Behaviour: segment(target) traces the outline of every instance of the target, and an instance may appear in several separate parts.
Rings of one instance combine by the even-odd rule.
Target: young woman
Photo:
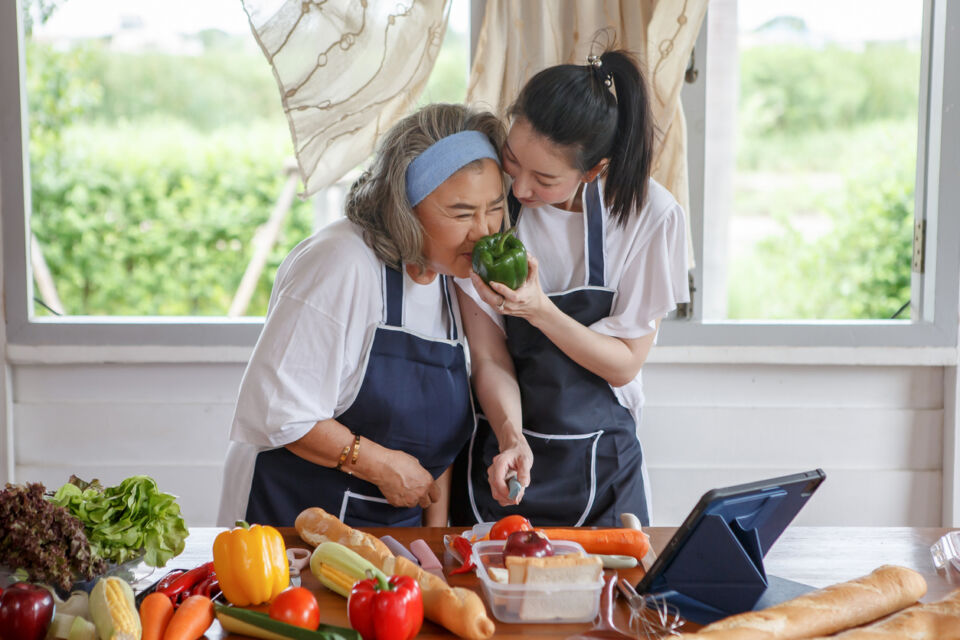
[[[449,278],[469,276],[473,243],[501,226],[505,208],[504,184],[497,151],[506,133],[494,115],[470,111],[461,105],[430,105],[397,123],[384,137],[371,168],[352,186],[346,207],[347,219],[331,224],[297,246],[279,268],[264,327],[242,380],[227,457],[218,523],[229,527],[238,517],[257,523],[291,526],[302,509],[319,506],[354,526],[393,526],[446,525],[449,496],[449,467],[474,429],[462,327]],[[494,423],[517,472],[527,478],[530,456],[519,427],[519,392],[492,399],[488,414],[504,416]],[[503,346],[489,358],[509,364],[509,355]]]
[[[498,446],[489,429],[479,426],[469,446],[467,495],[455,519],[489,521],[518,512],[537,525],[586,525],[619,526],[621,513],[635,513],[644,524],[649,523],[648,485],[638,430],[643,399],[640,372],[653,344],[661,319],[680,302],[688,301],[685,223],[683,212],[669,192],[650,178],[653,130],[645,84],[636,61],[625,51],[613,50],[589,59],[587,65],[559,65],[539,72],[526,84],[510,111],[512,124],[502,152],[505,170],[513,179],[510,211],[531,259],[528,280],[515,291],[497,282],[487,286],[474,274],[463,285],[461,304],[469,331],[480,334],[471,324],[501,323],[521,388],[523,429],[534,456],[530,482],[519,505],[507,507],[491,496],[484,474],[505,473],[493,467]]]

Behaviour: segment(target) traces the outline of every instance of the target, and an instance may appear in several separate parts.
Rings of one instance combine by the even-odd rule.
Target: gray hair
[[[380,143],[371,166],[351,186],[346,202],[346,217],[362,228],[365,241],[374,251],[379,259],[391,266],[400,268],[404,262],[424,267],[422,227],[406,196],[406,171],[411,162],[433,144],[445,137],[468,130],[478,131],[486,135],[499,153],[506,139],[506,130],[500,120],[490,112],[472,110],[462,104],[429,104],[401,120],[386,133]],[[481,161],[477,160],[463,167],[479,167]]]

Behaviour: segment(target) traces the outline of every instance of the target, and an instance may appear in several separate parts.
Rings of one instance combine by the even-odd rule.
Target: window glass
[[[805,2],[776,0],[722,1],[710,7],[726,13],[725,19],[711,21],[706,146],[716,154],[705,170],[713,172],[717,198],[706,198],[705,216],[712,219],[714,234],[705,234],[705,264],[717,265],[724,275],[713,283],[722,290],[706,297],[705,319],[909,319],[923,2],[915,0]]]
[[[291,138],[271,69],[254,39],[241,4],[236,0],[167,0],[23,0],[31,190],[30,224],[34,281],[33,315],[148,316],[264,315],[277,266],[294,245],[342,211],[343,184],[308,201],[283,196],[302,189],[294,164]],[[442,52],[426,94],[430,100],[462,101],[466,84],[467,10],[455,6]],[[274,209],[281,220],[274,235],[267,224]]]

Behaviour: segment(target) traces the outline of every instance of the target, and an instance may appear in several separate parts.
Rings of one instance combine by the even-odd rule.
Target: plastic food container
[[[487,536],[495,522],[483,522],[475,525],[469,530],[463,532],[462,536],[473,543]]]
[[[940,538],[931,548],[931,553],[936,569],[946,569],[950,564],[958,571],[960,571],[960,532],[955,531],[948,533]]]
[[[593,621],[597,616],[601,591],[604,583],[602,573],[595,583],[559,583],[544,585],[507,584],[494,581],[489,575],[488,570],[491,566],[503,567],[502,552],[505,541],[480,541],[473,544],[473,558],[484,595],[495,617],[502,622],[513,623],[572,623]],[[574,541],[551,541],[555,555],[583,552],[583,547]]]

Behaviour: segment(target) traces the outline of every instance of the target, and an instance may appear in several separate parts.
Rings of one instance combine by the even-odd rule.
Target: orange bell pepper
[[[269,602],[289,585],[289,569],[285,546],[281,533],[271,526],[251,525],[239,520],[235,529],[218,533],[213,545],[213,563],[224,597],[233,604],[239,606],[256,605]]]

